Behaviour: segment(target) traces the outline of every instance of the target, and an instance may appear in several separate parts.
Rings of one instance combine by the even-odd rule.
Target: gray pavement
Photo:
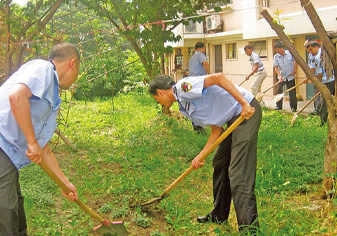
[[[265,95],[263,98],[264,104],[265,102],[265,107],[269,109],[274,110],[276,106],[276,104],[274,101],[274,100],[276,96],[269,96]],[[283,111],[289,113],[293,113],[291,110],[288,98],[284,96],[283,101]],[[314,105],[312,101],[303,111],[301,114],[306,115],[307,115],[311,112],[314,111]],[[296,102],[298,103],[297,111],[301,110],[308,102],[310,100],[306,100],[304,101],[300,101]]]

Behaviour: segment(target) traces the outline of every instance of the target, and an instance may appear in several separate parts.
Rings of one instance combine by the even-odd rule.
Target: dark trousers
[[[327,122],[328,114],[327,106],[325,101],[322,95],[321,94],[317,97],[322,101],[320,102],[321,106],[317,108],[319,109],[318,110],[321,118],[322,124],[326,122]],[[329,90],[332,95],[335,95],[335,81],[331,81],[331,82],[325,84]]]
[[[322,101],[320,97],[322,95],[319,95],[314,101],[314,112],[318,114],[320,114],[320,109],[322,105]],[[317,86],[313,86],[313,90],[314,96],[319,92],[317,88],[315,87]]]
[[[290,107],[293,109],[297,110],[297,102],[296,93],[296,89],[294,89],[289,92]],[[281,94],[283,91],[283,87],[285,83],[288,90],[294,86],[295,86],[295,79],[291,81],[284,81],[278,85],[277,92],[277,94]],[[283,99],[282,99],[276,103],[276,106],[280,109],[282,109],[283,101]]]
[[[19,175],[18,170],[6,154],[0,148],[0,236],[23,236],[27,235],[27,231],[26,218],[24,208],[24,199],[21,193],[19,181]]]
[[[262,115],[261,108],[257,100],[254,98],[250,105],[255,108],[255,113],[250,119],[244,121],[219,145],[213,158],[213,169],[214,167],[213,180],[214,208],[211,213],[221,220],[227,220],[229,215],[231,200],[233,199],[235,209],[238,223],[240,230],[244,230],[251,225],[257,227],[259,226],[256,199],[254,191],[255,185],[257,158],[257,146],[258,132]],[[234,117],[227,125],[230,126],[238,117]]]

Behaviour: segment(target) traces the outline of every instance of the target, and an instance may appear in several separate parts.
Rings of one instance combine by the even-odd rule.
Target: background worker
[[[283,91],[283,87],[285,83],[288,89],[289,89],[295,86],[295,75],[297,71],[297,67],[298,65],[289,51],[284,49],[284,44],[280,41],[275,43],[274,47],[276,51],[276,53],[274,56],[273,66],[278,76],[278,78],[281,82],[278,86],[277,90],[277,94],[281,94]],[[289,92],[291,112],[296,112],[297,106],[296,89],[294,89]],[[276,106],[275,110],[282,110],[283,100],[282,98],[280,101],[276,102]],[[283,77],[288,76],[285,78]]]
[[[309,41],[306,46],[307,50],[309,51],[311,56],[310,58],[309,65],[311,69],[322,83],[327,86],[327,87],[332,95],[335,95],[335,79],[333,75],[329,76],[328,76],[323,67],[323,61],[322,63],[323,54],[322,49],[317,41]],[[316,102],[317,99],[315,100],[317,108],[317,113],[320,115],[322,124],[324,124],[327,120],[328,115],[327,106],[325,101],[322,95],[318,95],[319,100]],[[316,88],[315,95],[318,91]],[[308,78],[306,78],[306,81],[308,81]]]
[[[255,96],[259,93],[261,92],[261,87],[263,82],[267,75],[266,70],[265,72],[264,66],[258,54],[256,54],[253,50],[252,46],[248,45],[244,46],[244,50],[247,56],[249,56],[249,61],[251,65],[252,70],[250,74],[246,77],[246,80],[249,80],[251,76],[255,74],[255,78],[251,86],[251,90],[253,95]],[[263,99],[259,104],[264,105]]]
[[[206,75],[210,73],[210,67],[205,54],[206,53],[205,44],[201,42],[197,42],[195,45],[195,51],[194,55],[190,58],[189,63],[189,77],[194,76],[201,76]],[[198,126],[192,123],[193,127],[193,129],[199,133],[205,133],[204,127]]]
[[[258,132],[262,115],[260,104],[249,91],[233,84],[221,73],[217,73],[204,76],[184,78],[175,83],[168,75],[158,75],[149,83],[149,92],[162,105],[168,107],[172,106],[173,102],[178,102],[180,112],[196,124],[204,126],[210,126],[212,130],[207,142],[201,152],[192,160],[192,166],[196,169],[203,166],[204,162],[199,162],[199,157],[203,155],[207,150],[220,136],[224,130],[225,125],[230,126],[240,115],[247,120],[243,121],[226,139],[220,143],[213,158],[213,186],[214,208],[210,213],[205,216],[196,218],[199,223],[205,223],[212,222],[221,223],[227,221],[229,214],[231,202],[233,198],[239,229],[241,231],[254,231],[259,226],[255,192],[254,191],[255,185],[257,157],[257,144]]]
[[[38,163],[44,162],[66,185],[72,191],[67,196],[63,191],[62,193],[68,200],[73,201],[78,198],[76,189],[61,170],[54,155],[51,151],[47,143],[52,137],[57,125],[56,120],[61,102],[59,95],[59,87],[63,89],[68,89],[78,76],[80,64],[80,56],[76,47],[69,43],[62,43],[54,45],[49,54],[49,61],[39,59],[33,60],[25,64],[6,81],[0,88],[0,206],[0,235],[13,236],[22,235],[27,235],[27,228],[24,207],[24,201],[21,191],[19,181],[19,169],[27,165],[31,162]]]
[[[304,44],[304,46],[308,54],[308,66],[313,70],[311,67],[314,62],[315,58],[307,47],[309,40],[306,40]],[[320,112],[318,110],[318,105],[320,102],[321,98],[318,96],[314,101],[314,110],[308,114],[311,115],[319,115]],[[318,91],[315,85],[313,85],[313,89],[314,97],[318,92]],[[318,71],[314,70],[315,75],[318,76],[317,72]],[[305,80],[306,83],[308,80],[308,76]]]

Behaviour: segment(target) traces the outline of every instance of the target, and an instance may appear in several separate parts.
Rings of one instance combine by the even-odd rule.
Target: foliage
[[[280,16],[283,11],[284,10],[278,10],[278,7],[277,10],[273,13],[276,15],[272,18],[275,19],[272,21],[276,24],[277,24],[283,29],[285,28],[282,22],[282,21],[286,20],[290,20],[290,18],[282,17],[281,19],[281,16]]]
[[[10,45],[4,45],[1,49],[1,55],[5,55],[4,66],[4,72],[7,78],[15,71],[16,71],[23,62],[30,59],[42,56],[44,59],[46,56],[44,49],[48,51],[50,47],[48,42],[44,40],[51,38],[49,28],[47,24],[63,1],[58,0],[38,1],[28,1],[26,5],[22,7],[17,4],[12,4],[11,0],[6,1],[1,1],[0,6],[0,11],[4,18],[4,23],[3,28],[8,30],[2,31],[2,36]],[[41,40],[42,42],[32,44],[28,43],[21,43],[24,42],[29,42],[33,40]]]
[[[172,117],[163,116],[161,108],[149,95],[130,92],[126,94],[119,93],[115,98],[114,109],[111,100],[98,98],[90,102],[76,101],[70,112],[68,127],[61,130],[65,135],[80,151],[73,152],[61,141],[54,151],[63,170],[78,190],[80,199],[105,218],[111,217],[115,221],[124,220],[130,235],[238,235],[235,212],[232,205],[228,224],[198,224],[194,218],[209,212],[212,208],[212,170],[211,157],[207,158],[204,167],[191,173],[171,191],[169,196],[146,210],[129,208],[129,202],[133,199],[138,202],[144,202],[159,196],[164,190],[190,166],[190,162],[200,152],[209,135],[199,135],[194,132],[190,121],[176,114],[178,107],[174,103]],[[322,179],[325,142],[327,134],[327,125],[320,127],[320,120],[316,117],[302,117],[296,121],[294,126],[290,128],[291,116],[279,112],[264,110],[259,134],[256,191],[260,223],[260,235],[311,235],[317,233],[332,235],[337,233],[335,228],[337,207],[335,200],[321,201],[317,196],[317,190]],[[20,171],[21,186],[25,197],[29,230],[31,235],[66,235],[94,235],[90,230],[98,224],[74,204],[67,201],[61,197],[57,187],[34,163]],[[151,224],[145,229],[136,222],[142,225]],[[41,197],[46,199],[35,202]]]
[[[182,17],[197,15],[197,11],[203,9],[205,5],[216,1],[207,0],[187,1],[173,0],[168,2],[165,0],[152,0],[148,1],[138,0],[131,1],[113,0],[106,0],[94,1],[86,0],[82,2],[91,9],[92,9],[101,17],[108,20],[117,29],[119,29],[119,33],[129,41],[141,60],[150,79],[156,74],[163,70],[164,60],[164,55],[168,53],[172,53],[172,47],[165,46],[165,42],[176,42],[180,40],[182,36],[175,35],[172,31],[176,26],[183,22]]]

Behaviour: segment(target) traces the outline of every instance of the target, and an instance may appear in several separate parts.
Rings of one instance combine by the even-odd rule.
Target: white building
[[[234,0],[229,4],[222,6],[222,12],[216,13],[210,9],[199,14],[204,16],[204,22],[187,25],[179,25],[174,32],[182,36],[182,40],[176,43],[169,43],[174,49],[174,53],[169,57],[167,69],[167,73],[177,79],[179,79],[188,74],[188,62],[190,57],[194,52],[194,44],[199,41],[206,43],[206,52],[211,68],[211,73],[218,72],[222,72],[237,85],[250,73],[251,69],[247,56],[243,50],[244,46],[248,44],[252,45],[254,52],[259,54],[266,69],[268,75],[263,84],[262,90],[266,89],[276,82],[276,75],[273,69],[273,56],[275,53],[273,47],[275,43],[279,38],[266,21],[259,13],[265,8],[273,18],[276,16],[275,12],[281,12],[278,19],[281,19],[281,24],[285,26],[285,33],[290,35],[296,49],[305,60],[307,56],[304,46],[305,40],[319,40],[314,28],[299,0]],[[337,0],[311,0],[327,31],[337,30]],[[308,83],[297,88],[297,92],[304,100],[309,99],[313,96],[312,84]],[[305,77],[305,73],[299,68],[296,77],[296,83],[300,83]],[[249,90],[253,78],[241,85]],[[268,91],[268,95],[272,95],[276,93],[276,89]]]

